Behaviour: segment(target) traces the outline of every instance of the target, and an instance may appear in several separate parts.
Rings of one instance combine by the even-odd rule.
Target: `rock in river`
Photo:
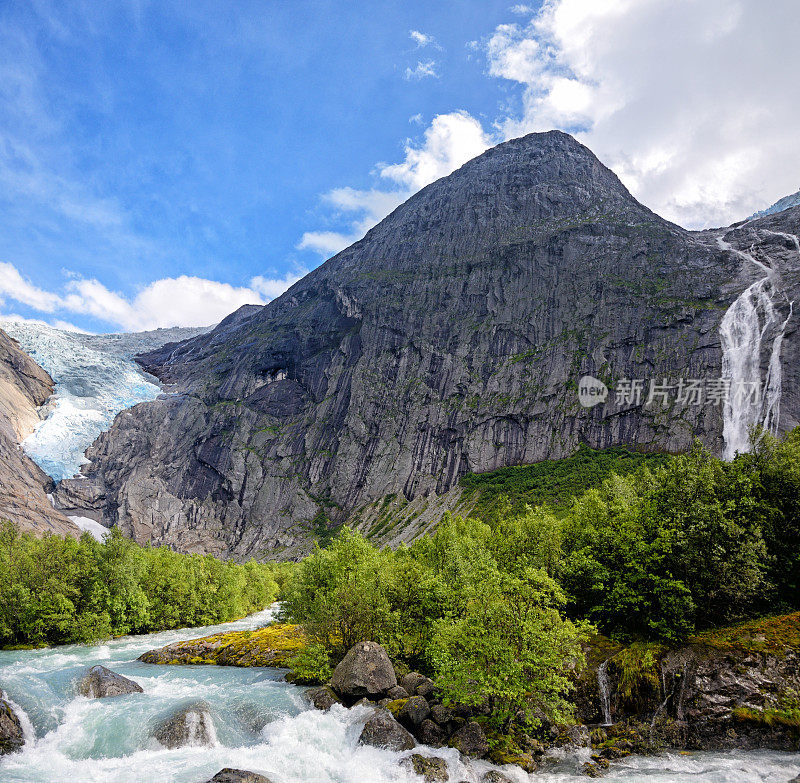
[[[229,768],[224,768],[206,783],[272,783],[269,778],[259,774],[247,771]]]
[[[24,744],[24,737],[22,728],[18,718],[10,704],[4,699],[0,697],[0,755],[16,752],[21,749]]]
[[[359,739],[360,743],[397,751],[409,750],[415,747],[416,743],[412,735],[396,721],[394,717],[387,710],[379,708],[375,710],[366,723]]]
[[[213,746],[215,742],[215,732],[208,705],[202,701],[179,710],[158,726],[153,735],[160,744],[169,749],[187,746]]]
[[[143,689],[136,682],[116,673],[101,665],[92,666],[86,675],[78,682],[77,689],[79,694],[88,698],[98,698],[113,697],[133,693],[142,693]]]

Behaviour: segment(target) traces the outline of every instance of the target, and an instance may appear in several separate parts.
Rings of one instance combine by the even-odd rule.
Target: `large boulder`
[[[398,712],[397,717],[400,722],[413,730],[429,717],[431,710],[425,698],[421,696],[414,696],[404,701],[405,702]]]
[[[513,781],[506,775],[496,770],[489,770],[481,779],[481,783],[513,783]]]
[[[416,742],[411,734],[397,722],[387,709],[375,709],[367,721],[359,738],[359,743],[396,751],[410,750],[416,746]]]
[[[391,662],[383,647],[375,642],[363,641],[353,646],[336,668],[331,679],[331,687],[344,701],[352,703],[364,697],[375,700],[381,697],[397,685],[396,676]]]
[[[16,752],[22,748],[25,742],[22,727],[18,717],[9,703],[4,699],[0,698],[0,755]]]
[[[200,702],[184,708],[176,712],[158,726],[152,735],[163,746],[170,749],[187,746],[213,746],[215,741],[215,732],[208,704]]]
[[[101,665],[97,665],[90,668],[87,674],[78,682],[77,689],[80,695],[90,698],[99,698],[112,697],[134,693],[142,693],[143,689],[135,682]]]
[[[416,753],[402,760],[401,766],[417,775],[422,777],[425,783],[447,783],[449,777],[447,764],[446,760],[438,757],[427,757]]]
[[[464,755],[475,758],[481,758],[488,753],[489,748],[487,739],[480,725],[475,722],[470,722],[458,730],[450,737],[449,744]]]
[[[333,690],[328,686],[323,686],[305,693],[305,697],[317,710],[328,711],[333,704],[341,703],[341,701]]]
[[[431,719],[427,719],[422,721],[416,732],[416,736],[422,744],[432,747],[438,747],[443,746],[447,738],[447,731],[440,725]]]
[[[230,768],[224,768],[206,783],[273,783],[266,777],[259,774],[247,771]]]

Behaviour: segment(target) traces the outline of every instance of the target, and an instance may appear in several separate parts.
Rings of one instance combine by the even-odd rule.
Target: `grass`
[[[784,727],[800,732],[800,709],[795,708],[786,710],[776,709],[757,710],[740,706],[732,711],[734,721],[772,727]]]
[[[566,507],[574,497],[599,484],[611,473],[626,474],[635,470],[645,463],[653,465],[660,464],[670,458],[667,454],[638,452],[623,446],[597,450],[582,444],[572,456],[558,460],[550,460],[528,465],[508,467],[485,473],[467,474],[460,479],[460,486],[464,489],[465,497],[478,497],[471,515],[480,518],[490,518],[499,513],[508,511],[507,504],[511,505],[510,512],[520,512],[525,504],[535,506],[547,503],[555,507]]]
[[[795,613],[752,620],[733,626],[705,631],[690,637],[689,642],[695,644],[715,649],[759,653],[784,653],[789,650],[800,650],[800,611]]]

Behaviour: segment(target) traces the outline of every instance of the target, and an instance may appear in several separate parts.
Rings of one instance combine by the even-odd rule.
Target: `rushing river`
[[[261,626],[273,616],[269,610],[224,626],[121,638],[99,646],[78,645],[23,652],[0,651],[0,685],[21,710],[29,740],[22,752],[0,759],[0,779],[5,783],[31,782],[44,783],[203,783],[226,765],[263,773],[276,783],[390,783],[419,783],[420,779],[398,766],[402,755],[356,744],[368,710],[334,707],[328,714],[307,708],[302,689],[282,682],[282,670],[204,666],[153,666],[135,661],[142,652],[181,639],[198,637],[223,629],[233,630]],[[629,783],[757,783],[783,783],[800,773],[800,754],[740,753],[674,753],[655,758],[633,758],[615,763],[604,779]],[[200,700],[208,703],[216,734],[215,746],[164,750],[151,736],[152,727],[179,708]],[[74,682],[88,667],[99,663],[136,681],[145,689],[143,694],[92,700],[74,695]],[[577,772],[587,753],[556,758],[546,772],[528,777],[520,772],[510,773],[514,780],[559,783],[586,781]],[[422,750],[448,759],[451,781],[477,781],[490,766],[482,762],[465,766],[453,750]]]

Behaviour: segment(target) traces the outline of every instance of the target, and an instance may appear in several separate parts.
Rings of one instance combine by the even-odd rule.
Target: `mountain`
[[[48,532],[76,535],[79,531],[65,516],[53,508],[47,497],[47,492],[53,490],[53,481],[19,448],[19,442],[31,433],[40,422],[39,409],[46,404],[53,391],[54,385],[49,375],[21,350],[17,342],[0,329],[0,519],[14,521],[23,531]]]
[[[719,455],[754,421],[781,430],[796,425],[800,416],[798,344],[791,303],[798,288],[800,208],[725,229],[692,233],[659,217],[638,202],[591,151],[563,132],[532,134],[497,146],[414,195],[359,241],[320,266],[267,306],[241,308],[208,334],[140,356],[139,361],[173,393],[124,411],[88,451],[82,478],[61,482],[56,497],[61,507],[117,525],[133,539],[233,557],[296,557],[333,526],[349,520],[383,542],[412,538],[431,520],[430,511],[457,495],[461,475],[569,455],[583,442],[596,448],[627,443],[644,450],[683,451],[698,437]],[[771,392],[755,405],[646,405],[646,400],[616,400],[615,390],[624,379],[719,380],[724,363],[728,377],[763,380]],[[583,408],[576,392],[580,378],[589,375],[612,390],[606,403]],[[385,504],[413,509],[393,531],[374,528]]]

